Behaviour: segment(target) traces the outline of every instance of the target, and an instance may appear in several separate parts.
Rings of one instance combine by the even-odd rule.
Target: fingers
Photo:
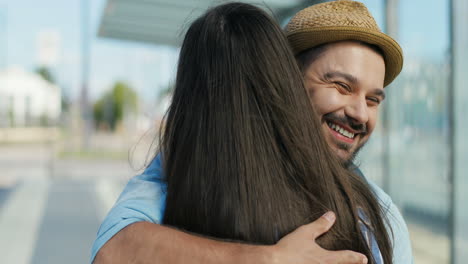
[[[336,217],[334,213],[330,211],[329,211],[322,216],[318,219],[311,223],[304,226],[307,230],[312,236],[313,240],[317,238],[329,230],[333,225],[336,219]]]
[[[341,264],[367,264],[368,260],[366,256],[360,253],[354,252],[349,250],[346,250],[342,251],[336,251],[331,254],[335,255],[333,256],[334,262],[332,263]]]
[[[280,240],[274,247],[274,259],[277,260],[276,263],[322,263],[345,264],[366,264],[368,261],[365,255],[348,250],[342,251],[329,251],[324,249],[314,241],[310,239],[315,240],[330,229],[336,221],[336,215],[332,212],[328,212],[318,219],[311,223],[300,227],[290,234],[287,235]]]

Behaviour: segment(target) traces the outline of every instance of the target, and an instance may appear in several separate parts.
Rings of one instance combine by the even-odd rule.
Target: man
[[[379,106],[385,97],[384,87],[391,83],[401,70],[403,61],[400,47],[393,39],[380,32],[373,18],[361,3],[350,1],[337,1],[315,5],[299,12],[288,24],[286,31],[289,40],[304,74],[305,85],[311,101],[320,117],[326,141],[342,160],[351,165],[354,157],[360,148],[367,142],[376,124]],[[186,233],[157,224],[161,221],[165,203],[164,184],[158,180],[161,175],[160,162],[157,158],[143,174],[132,179],[102,225],[93,249],[92,260],[98,251],[95,263],[367,263],[367,259],[362,254],[349,251],[327,251],[319,247],[314,240],[329,229],[334,223],[336,216],[330,213],[310,224],[303,226],[280,240],[277,244],[272,246],[250,245],[217,241]],[[412,263],[411,249],[407,229],[401,216],[389,197],[381,190],[371,183],[373,189],[385,209],[393,232],[393,247],[394,263]]]

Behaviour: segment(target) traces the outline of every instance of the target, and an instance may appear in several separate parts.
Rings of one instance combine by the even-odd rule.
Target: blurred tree
[[[54,78],[52,73],[51,73],[50,69],[45,66],[40,66],[40,67],[36,69],[36,73],[38,74],[45,80],[52,84],[55,84],[55,78]]]
[[[68,112],[70,109],[71,103],[71,99],[70,101],[69,96],[63,93],[62,92],[61,101],[61,108],[63,112]]]
[[[169,96],[173,93],[174,89],[174,85],[172,84],[168,84],[165,88],[161,89],[157,96],[156,101],[159,102],[168,96]]]
[[[96,127],[101,128],[106,128],[114,131],[118,123],[122,121],[126,112],[135,112],[137,108],[137,95],[131,87],[124,82],[118,81],[113,86],[112,90],[106,93],[94,104],[93,109],[93,115]]]

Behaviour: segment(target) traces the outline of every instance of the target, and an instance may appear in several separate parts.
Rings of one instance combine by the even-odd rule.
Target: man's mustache
[[[366,124],[360,124],[358,123],[353,119],[347,116],[340,116],[334,113],[328,113],[323,116],[325,120],[338,123],[339,124],[347,125],[358,133],[367,134],[367,128]]]

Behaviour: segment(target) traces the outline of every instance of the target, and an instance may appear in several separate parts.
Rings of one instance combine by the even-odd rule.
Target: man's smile
[[[326,123],[329,129],[331,134],[337,139],[346,143],[353,144],[360,133],[349,128],[349,127],[332,122],[328,121],[326,121]]]

